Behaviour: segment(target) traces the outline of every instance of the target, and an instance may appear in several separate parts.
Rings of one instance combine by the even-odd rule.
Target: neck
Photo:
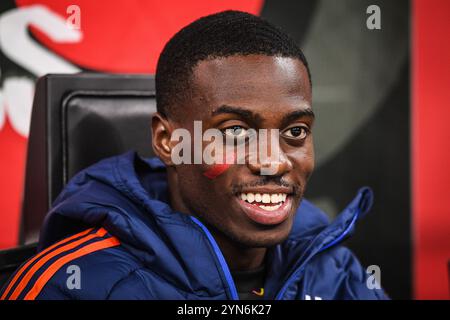
[[[222,252],[225,258],[230,269],[234,271],[242,271],[255,269],[259,267],[263,264],[267,249],[262,247],[262,248],[247,247],[230,240],[229,237],[218,231],[213,230],[210,227],[211,232]]]

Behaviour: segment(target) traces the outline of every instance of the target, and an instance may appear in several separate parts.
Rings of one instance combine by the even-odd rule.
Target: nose
[[[291,161],[281,148],[278,133],[275,138],[272,134],[268,142],[267,139],[258,139],[258,147],[253,149],[254,153],[258,149],[258,154],[249,156],[247,165],[251,172],[256,175],[262,175],[281,176],[292,170],[293,166]]]

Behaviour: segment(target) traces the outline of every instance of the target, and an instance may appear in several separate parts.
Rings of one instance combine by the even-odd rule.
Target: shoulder
[[[343,246],[335,246],[319,254],[312,259],[305,269],[304,277],[305,291],[310,292],[315,296],[319,296],[325,299],[352,300],[371,300],[388,299],[382,288],[376,283],[374,275],[363,267],[351,250]]]
[[[92,228],[62,240],[46,248],[26,262],[15,272],[1,293],[1,298],[13,300],[56,299],[105,299],[115,285],[141,267],[138,261],[123,247],[118,239],[112,236],[103,228]]]

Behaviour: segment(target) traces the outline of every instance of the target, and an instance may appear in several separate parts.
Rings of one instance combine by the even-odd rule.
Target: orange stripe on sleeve
[[[43,257],[35,264],[33,266],[25,275],[17,286],[14,291],[8,299],[11,300],[15,300],[21,293],[36,272],[46,263],[51,259],[56,256],[64,252],[72,249],[92,239],[104,236],[107,232],[104,228],[100,228],[96,233],[88,235],[78,240],[65,245],[51,252],[47,255]]]
[[[47,283],[52,276],[64,265],[69,262],[80,257],[96,251],[120,245],[120,241],[115,237],[111,237],[101,241],[95,242],[85,246],[80,249],[61,258],[56,261],[48,268],[45,271],[38,279],[30,290],[23,299],[25,300],[34,300],[38,296],[42,289]]]
[[[0,298],[0,300],[4,300],[7,295],[18,279],[29,266],[35,261],[56,247],[63,244],[68,242],[75,238],[83,236],[92,231],[95,228],[91,228],[64,239],[56,243],[37,254],[32,258],[24,265],[20,268],[14,277],[9,283],[8,286]]]

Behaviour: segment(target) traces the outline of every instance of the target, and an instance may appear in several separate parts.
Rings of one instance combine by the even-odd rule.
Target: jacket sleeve
[[[347,289],[345,296],[346,299],[361,300],[388,300],[389,298],[381,286],[381,274],[382,276],[381,268],[377,265],[371,265],[366,268],[362,266],[356,257],[349,249],[343,248],[345,257],[344,258],[348,265],[348,267],[345,285]]]
[[[70,296],[65,289],[59,288],[61,287],[53,283],[48,283],[39,294],[35,299],[36,300],[71,300],[75,298],[71,296]]]
[[[135,270],[126,277],[117,282],[112,288],[105,300],[139,300],[143,299],[150,300],[156,299],[155,298],[144,284],[138,274],[140,270]]]
[[[66,300],[71,298],[60,284],[54,282],[52,278],[50,280],[36,295],[30,296],[29,293],[33,293],[36,289],[35,277],[31,277],[27,282],[27,274],[21,272],[20,267],[5,284],[0,293],[0,300]]]
[[[17,270],[6,285],[1,294],[1,298],[7,300],[63,300],[67,299],[82,300],[102,300],[106,298],[115,284],[128,275],[139,266],[123,249],[117,246],[106,248],[102,247],[106,240],[110,242],[111,237],[104,238],[93,238],[82,244],[75,243],[74,248],[67,247],[61,253],[57,246],[53,251],[43,251],[26,262]],[[101,250],[92,251],[92,248]]]
[[[322,256],[312,262],[305,272],[304,277],[304,287],[302,291],[303,297],[299,297],[313,300],[317,299],[330,300],[388,300],[389,298],[381,286],[381,278],[382,270],[376,266],[371,266],[371,268],[364,268],[353,253],[349,249],[339,246],[321,254]]]
[[[367,268],[364,268],[354,254],[348,249],[344,247],[337,248],[342,264],[342,271],[345,275],[342,282],[340,284],[341,288],[337,291],[341,294],[336,298],[346,300],[388,300],[388,297],[381,286],[381,269],[379,266],[373,265]]]

